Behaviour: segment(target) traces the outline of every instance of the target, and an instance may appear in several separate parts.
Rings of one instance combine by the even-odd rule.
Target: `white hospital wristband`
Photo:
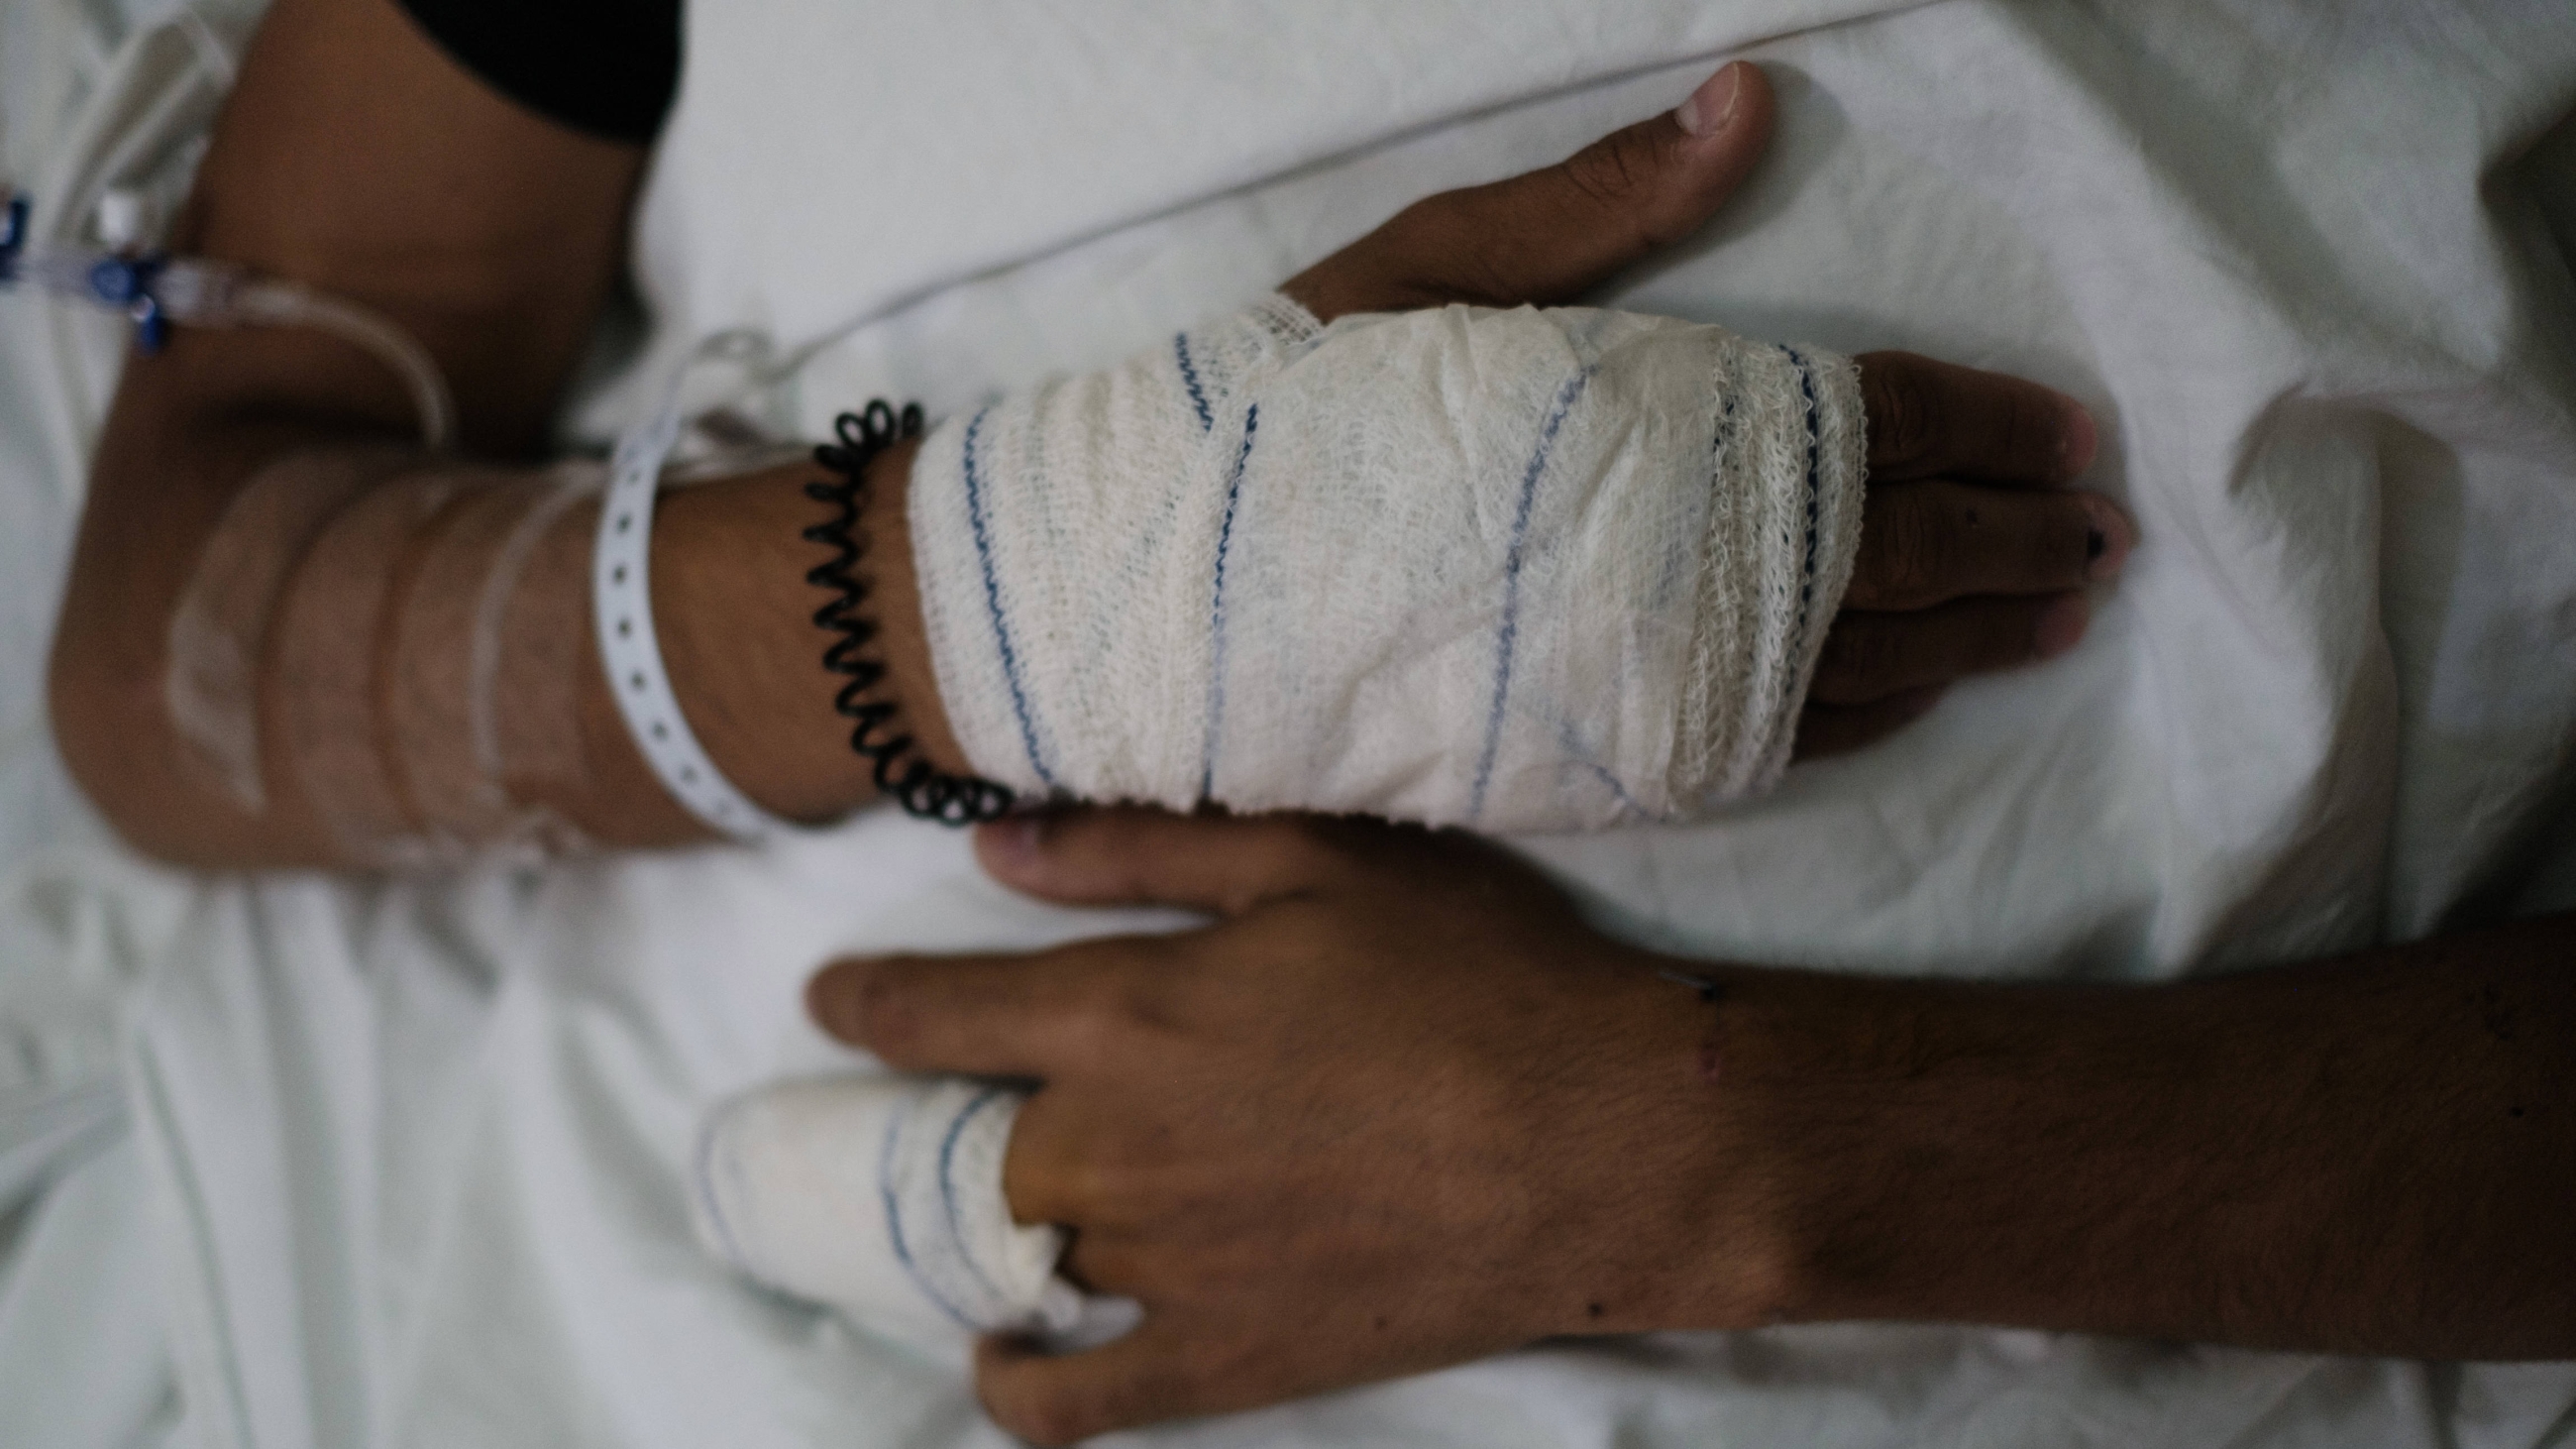
[[[663,463],[677,440],[679,423],[676,407],[665,406],[656,417],[622,435],[613,457],[611,482],[603,503],[593,551],[594,628],[612,692],[635,744],[667,792],[710,828],[745,841],[801,828],[755,804],[721,773],[686,722],[670,684],[654,624],[649,583],[649,541]]]

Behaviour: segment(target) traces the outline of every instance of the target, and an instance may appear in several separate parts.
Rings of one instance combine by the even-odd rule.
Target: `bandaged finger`
[[[1133,1324],[1133,1308],[1123,1300],[1083,1295],[1056,1272],[1067,1238],[1058,1227],[1015,1223],[1001,1183],[1007,1144],[1026,1094],[1010,1087],[954,1078],[913,1079],[853,1076],[781,1082],[719,1103],[703,1124],[692,1162],[690,1212],[701,1247],[731,1268],[776,1291],[831,1307],[872,1330],[927,1342],[985,1333],[1033,1334],[1066,1346],[1104,1341]]]

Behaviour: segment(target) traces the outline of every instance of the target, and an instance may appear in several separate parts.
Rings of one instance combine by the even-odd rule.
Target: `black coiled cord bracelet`
[[[897,442],[921,435],[923,415],[918,404],[907,404],[899,415],[884,399],[875,399],[859,413],[844,412],[835,420],[836,443],[821,444],[814,451],[815,462],[839,475],[839,481],[806,483],[807,496],[836,506],[834,517],[801,531],[804,539],[834,548],[833,558],[807,572],[807,582],[834,590],[836,596],[813,614],[815,625],[839,635],[822,656],[825,669],[846,678],[835,699],[836,711],[853,722],[851,748],[871,762],[874,785],[912,816],[958,826],[998,818],[1010,809],[1015,799],[1011,789],[980,776],[942,773],[916,754],[914,737],[893,729],[899,706],[888,700],[864,698],[886,678],[884,663],[861,655],[878,633],[876,624],[859,613],[868,588],[855,571],[862,550],[856,528],[866,491],[865,472],[870,463]]]

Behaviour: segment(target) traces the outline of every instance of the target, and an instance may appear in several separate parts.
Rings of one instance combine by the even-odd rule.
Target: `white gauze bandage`
[[[1756,343],[1717,327],[1592,309],[1449,309],[1349,317],[1323,328],[1293,302],[1278,296],[1111,369],[1055,382],[949,421],[927,442],[912,472],[909,515],[933,660],[950,723],[975,770],[1025,792],[1253,810],[1295,806],[1527,832],[1683,817],[1768,788],[1785,768],[1809,678],[1858,546],[1865,428],[1854,363],[1821,350]]]
[[[712,1110],[702,1129],[691,1175],[691,1214],[701,1245],[721,1261],[773,1290],[834,1307],[863,1326],[905,1338],[935,1341],[994,1332],[1031,1333],[1063,1345],[1103,1342],[1133,1325],[1136,1310],[1124,1300],[1086,1297],[1054,1272],[1065,1241],[1061,1229],[1014,1224],[1002,1187],[1003,1160],[1024,1092],[960,1079],[847,1077],[787,1081],[735,1097]]]

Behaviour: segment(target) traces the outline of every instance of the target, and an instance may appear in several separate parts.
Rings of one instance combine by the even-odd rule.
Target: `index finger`
[[[1134,962],[1169,951],[1163,937],[1135,936],[1083,941],[1025,954],[844,958],[827,964],[807,983],[806,1002],[810,1018],[829,1035],[872,1053],[897,1070],[1043,1079],[1055,1074],[1098,1036],[1104,985]]]
[[[2090,415],[2074,398],[2025,379],[1900,352],[1874,352],[1858,357],[1868,433],[1868,464],[1872,480],[1896,481],[1942,475],[1998,483],[2053,485],[2074,479],[2093,461],[2099,437]]]

